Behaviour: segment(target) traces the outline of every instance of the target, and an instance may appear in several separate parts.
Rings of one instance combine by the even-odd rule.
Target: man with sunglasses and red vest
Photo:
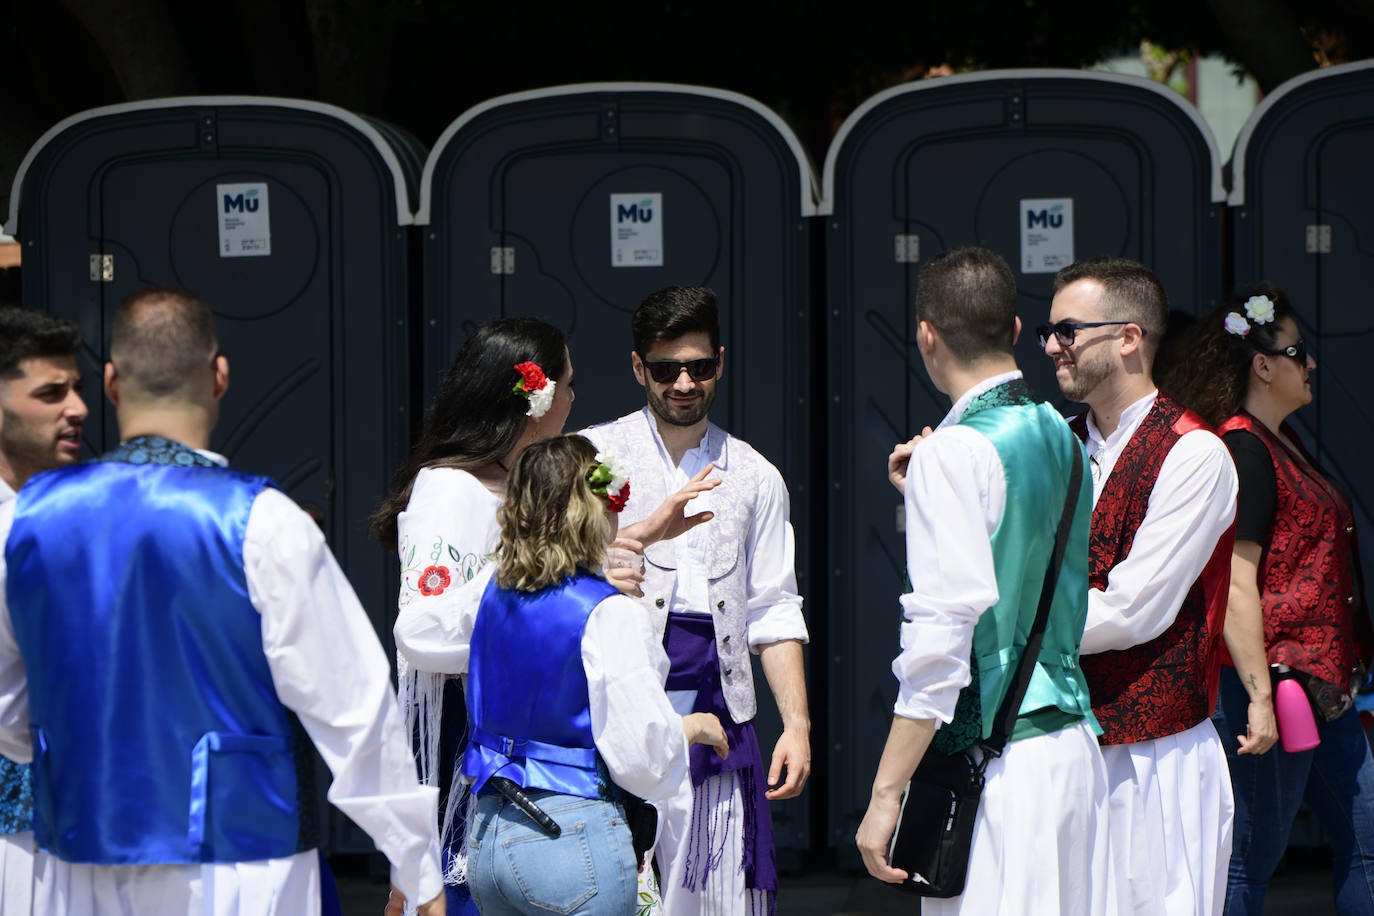
[[[1104,731],[1101,740],[1111,791],[1110,830],[1127,912],[1179,916],[1222,912],[1232,840],[1233,799],[1223,746],[1210,719],[1215,702],[1228,589],[1237,485],[1234,466],[1223,444],[1198,417],[1155,388],[1151,367],[1168,321],[1165,292],[1155,275],[1141,264],[1118,257],[1079,261],[1056,274],[1049,324],[1037,329],[1064,396],[1090,407],[1070,424],[1086,445],[1093,482],[1094,509],[1089,540],[1089,604],[1081,653],[1095,714]]]
[[[635,488],[621,518],[623,527],[642,520],[691,480],[711,472],[722,484],[696,498],[696,507],[714,514],[709,524],[647,547],[642,601],[664,640],[670,661],[667,691],[679,713],[712,712],[724,723],[731,747],[728,759],[692,750],[690,795],[684,790],[675,809],[662,817],[658,851],[667,916],[702,913],[768,913],[775,907],[777,883],[769,801],[799,795],[810,771],[809,727],[802,645],[809,639],[795,582],[793,533],[789,520],[789,496],[779,471],[754,449],[707,420],[724,365],[715,292],[701,287],[670,287],[649,295],[632,316],[632,369],[647,398],[646,408],[583,433],[600,448],[624,460]],[[785,728],[765,766],[751,723],[756,710],[750,653],[758,653]]]

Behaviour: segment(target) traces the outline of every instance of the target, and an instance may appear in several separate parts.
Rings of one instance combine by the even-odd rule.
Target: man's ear
[[[916,333],[916,340],[919,351],[923,354],[928,354],[933,351],[938,337],[938,332],[929,322],[922,320],[918,322]]]
[[[1014,318],[1013,341],[1012,339],[1013,346],[1017,343],[1023,328],[1022,322],[1020,317],[1018,314]]]
[[[637,351],[631,350],[632,366],[632,370],[637,381],[641,387],[647,387],[647,371],[644,366],[642,359]]]
[[[102,386],[107,398],[113,406],[118,407],[118,387],[119,381],[117,371],[112,361],[105,361],[103,371],[103,381]]]
[[[1131,322],[1123,325],[1121,345],[1120,346],[1122,356],[1128,356],[1139,352],[1143,344],[1145,332],[1140,325]]]
[[[718,360],[716,374],[716,379],[719,380],[723,374],[725,363],[725,348],[723,345],[719,347],[718,354]]]
[[[222,398],[229,388],[229,364],[226,356],[219,354],[214,359],[212,393],[215,400]]]

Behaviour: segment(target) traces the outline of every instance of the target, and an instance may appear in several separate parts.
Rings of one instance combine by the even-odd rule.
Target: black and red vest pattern
[[[1327,481],[1310,455],[1295,452],[1248,412],[1223,421],[1219,433],[1243,430],[1255,435],[1266,447],[1274,466],[1276,486],[1275,513],[1268,544],[1263,545],[1258,571],[1268,660],[1272,664],[1283,664],[1349,690],[1357,665],[1368,660],[1373,647],[1368,619],[1365,613],[1355,566],[1358,562],[1353,515],[1347,500]]]
[[[1110,745],[1157,739],[1185,731],[1210,716],[1215,704],[1220,665],[1219,651],[1227,603],[1234,522],[1215,547],[1199,578],[1191,587],[1173,623],[1155,639],[1123,650],[1114,650],[1080,657],[1095,712],[1103,731],[1100,743]],[[1129,554],[1166,456],[1181,436],[1196,429],[1210,429],[1200,417],[1161,393],[1120,455],[1095,505],[1089,539],[1089,587],[1105,590],[1110,571]],[[1074,432],[1087,442],[1086,412],[1070,422]]]

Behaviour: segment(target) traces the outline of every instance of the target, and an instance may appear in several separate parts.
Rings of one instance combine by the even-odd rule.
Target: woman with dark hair
[[[384,547],[397,550],[402,567],[396,626],[399,696],[414,736],[423,782],[439,786],[443,794],[442,834],[451,913],[474,912],[462,886],[463,862],[452,854],[459,844],[465,792],[451,791],[466,724],[461,688],[452,662],[447,595],[470,581],[495,557],[499,544],[497,511],[505,494],[508,474],[525,447],[562,433],[573,402],[573,367],[563,332],[541,320],[505,317],[484,323],[463,343],[446,374],[420,438],[390,492],[372,517],[372,530]],[[683,507],[697,493],[717,485],[703,474],[669,500],[650,519],[626,530],[616,543],[623,551],[642,553],[641,543],[668,537],[709,518],[709,512],[683,518]],[[637,595],[643,559],[606,571],[612,583],[625,592]]]
[[[1374,913],[1374,758],[1352,702],[1374,645],[1364,610],[1353,518],[1348,497],[1324,473],[1286,422],[1292,413],[1312,401],[1311,373],[1316,369],[1286,296],[1273,286],[1259,285],[1233,298],[1199,326],[1190,355],[1178,363],[1169,391],[1216,426],[1237,464],[1239,487],[1228,619],[1261,621],[1267,660],[1283,676],[1295,676],[1312,700],[1320,745],[1295,753],[1280,746],[1263,755],[1239,753],[1231,735],[1244,737],[1256,694],[1269,698],[1270,683],[1243,683],[1235,669],[1223,668],[1216,722],[1227,748],[1236,806],[1234,839],[1225,912],[1260,914],[1271,873],[1284,851],[1294,817],[1304,796],[1322,820],[1332,845],[1335,901],[1341,913]]]

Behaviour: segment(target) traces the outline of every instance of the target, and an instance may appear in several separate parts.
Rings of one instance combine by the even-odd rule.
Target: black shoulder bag
[[[948,898],[962,894],[965,884],[976,812],[984,786],[984,773],[990,761],[1001,755],[1014,724],[1038,656],[1077,503],[1082,477],[1082,456],[1076,448],[1065,503],[1051,560],[1047,568],[1036,616],[1014,677],[999,710],[990,736],[981,744],[983,758],[976,762],[968,750],[950,755],[928,748],[904,792],[898,821],[889,850],[889,864],[910,874],[910,878],[896,887],[925,897]]]

